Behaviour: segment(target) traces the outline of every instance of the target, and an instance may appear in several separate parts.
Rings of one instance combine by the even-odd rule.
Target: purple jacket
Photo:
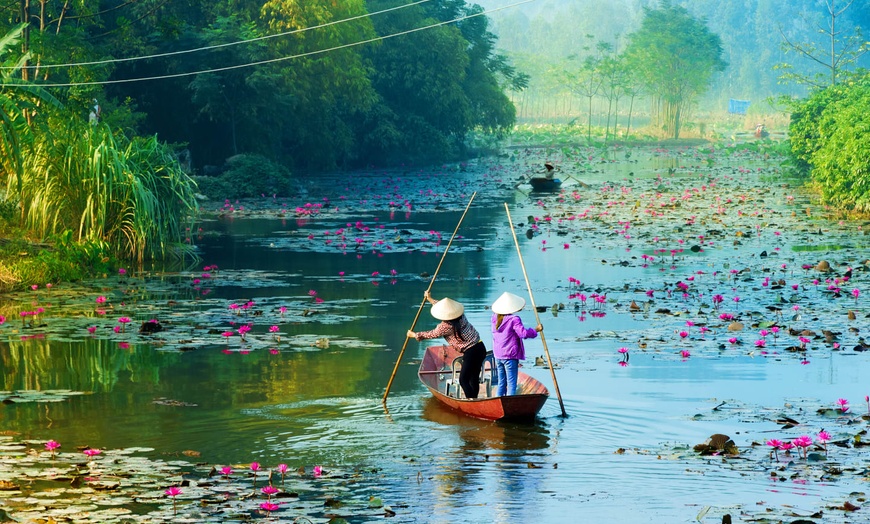
[[[525,355],[524,346],[522,340],[526,338],[535,338],[538,332],[532,328],[525,328],[521,319],[517,316],[512,314],[508,315],[504,315],[501,326],[497,327],[498,318],[498,314],[493,314],[491,319],[493,342],[493,352],[495,357],[499,359],[512,359],[525,360]]]

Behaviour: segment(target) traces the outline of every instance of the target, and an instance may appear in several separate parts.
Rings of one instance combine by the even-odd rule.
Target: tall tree
[[[824,0],[825,12],[824,21],[817,24],[817,34],[822,35],[822,41],[806,41],[802,42],[792,39],[780,28],[783,41],[782,46],[785,53],[795,53],[801,58],[809,61],[822,70],[814,73],[803,70],[797,70],[789,63],[778,64],[776,69],[782,71],[780,79],[814,87],[822,87],[835,84],[849,74],[849,69],[854,66],[863,55],[870,51],[870,43],[864,39],[860,27],[847,25],[844,14],[853,5],[853,0],[848,0],[838,4],[837,0]]]
[[[558,73],[565,86],[578,96],[585,97],[588,103],[587,112],[587,140],[591,140],[591,134],[593,107],[593,98],[599,94],[603,80],[600,73],[601,53],[611,50],[610,44],[602,42],[597,43],[594,54],[589,52],[594,48],[588,43],[595,37],[590,34],[586,34],[587,44],[582,47],[584,55],[572,55],[568,57],[569,62],[575,63],[579,62],[579,66],[567,67]]]
[[[693,17],[684,7],[676,6],[666,0],[656,9],[644,8],[645,16],[639,30],[629,35],[629,44],[625,52],[633,66],[643,78],[652,96],[654,118],[668,136],[679,138],[684,113],[709,86],[714,73],[724,70],[727,65],[723,58],[722,44],[719,36],[710,32],[707,27],[706,20]]]

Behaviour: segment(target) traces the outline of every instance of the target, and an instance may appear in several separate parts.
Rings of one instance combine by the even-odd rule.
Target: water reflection
[[[462,440],[464,450],[486,453],[493,450],[507,450],[520,452],[544,449],[549,445],[550,436],[548,431],[543,423],[519,424],[500,422],[492,422],[474,419],[463,415],[446,407],[433,397],[427,399],[423,407],[422,417],[429,421],[444,425],[453,426]]]

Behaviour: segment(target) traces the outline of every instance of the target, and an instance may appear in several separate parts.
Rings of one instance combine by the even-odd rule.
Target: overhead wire
[[[174,56],[218,49],[286,36],[312,30],[319,29],[364,18],[370,17],[431,1],[432,0],[418,0],[414,2],[373,12],[333,21],[314,26],[243,40],[183,50],[132,57],[110,59],[95,61],[58,64],[46,64],[25,66],[17,69],[51,69],[70,67],[90,66],[128,62]],[[2,66],[0,70],[7,69],[16,69],[14,66]]]
[[[61,83],[33,83],[29,85],[45,88],[56,87],[68,87],[106,85],[111,85],[137,82],[169,79],[195,75],[228,71],[311,56],[372,43],[455,23],[511,8],[537,0],[522,0],[512,4],[463,16],[457,18],[399,32],[350,43],[340,45],[324,49],[306,52],[293,55],[217,68],[213,68],[196,71],[146,77],[97,81]],[[1,83],[2,86],[15,86],[16,84]]]

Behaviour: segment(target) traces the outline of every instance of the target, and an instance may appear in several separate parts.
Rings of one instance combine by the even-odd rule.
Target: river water
[[[859,504],[866,485],[866,451],[845,445],[827,459],[855,474],[836,477],[806,461],[772,459],[764,441],[827,431],[846,444],[867,424],[860,417],[868,387],[868,353],[853,350],[866,326],[864,295],[848,295],[867,286],[861,263],[869,256],[861,224],[828,221],[811,211],[808,199],[782,179],[777,162],[753,153],[647,149],[627,153],[515,151],[476,163],[423,170],[381,171],[303,179],[306,193],[297,199],[209,204],[215,216],[203,222],[195,238],[205,269],[135,275],[122,281],[123,292],[111,277],[96,287],[139,322],[158,315],[171,332],[193,323],[199,331],[160,343],[129,334],[130,347],[118,348],[119,334],[91,337],[80,331],[22,340],[12,321],[1,327],[5,390],[83,391],[60,402],[12,403],[2,407],[2,429],[25,436],[95,447],[147,446],[168,457],[195,450],[204,462],[238,464],[254,461],[362,472],[351,482],[336,479],[335,489],[380,497],[401,522],[721,522],[722,516],[806,516],[823,509],[819,522],[855,522],[838,507],[848,500]],[[461,417],[437,404],[415,377],[424,344],[409,342],[385,405],[380,401],[421,300],[467,202],[476,195],[432,287],[433,296],[458,299],[487,342],[488,305],[505,290],[529,297],[503,203],[509,204],[567,416],[563,417],[549,370],[527,359],[522,369],[547,385],[552,395],[534,425],[493,423]],[[562,196],[529,194],[520,180],[545,158],[559,160],[564,190]],[[836,329],[838,349],[816,337],[806,351],[787,351],[786,328]],[[856,268],[842,295],[826,294],[813,267],[824,258],[837,271]],[[717,432],[729,435],[741,451],[740,457],[700,456],[691,449]],[[777,322],[783,333],[758,346],[758,324]],[[851,400],[853,418],[825,413],[840,397]],[[729,332],[719,313],[728,310],[745,323],[744,332]],[[246,324],[253,326],[247,340],[219,334]],[[436,325],[426,307],[414,329],[428,329]],[[529,357],[545,355],[540,339],[526,344]],[[7,312],[33,297],[7,297]],[[780,417],[800,418],[798,427],[784,429]],[[629,348],[630,360],[621,366],[619,347]],[[528,326],[535,321],[529,305],[521,315]],[[724,294],[724,303],[714,308],[712,295]],[[677,281],[693,286],[682,298]],[[228,307],[252,302],[251,311]],[[608,297],[596,306],[592,294]]]

